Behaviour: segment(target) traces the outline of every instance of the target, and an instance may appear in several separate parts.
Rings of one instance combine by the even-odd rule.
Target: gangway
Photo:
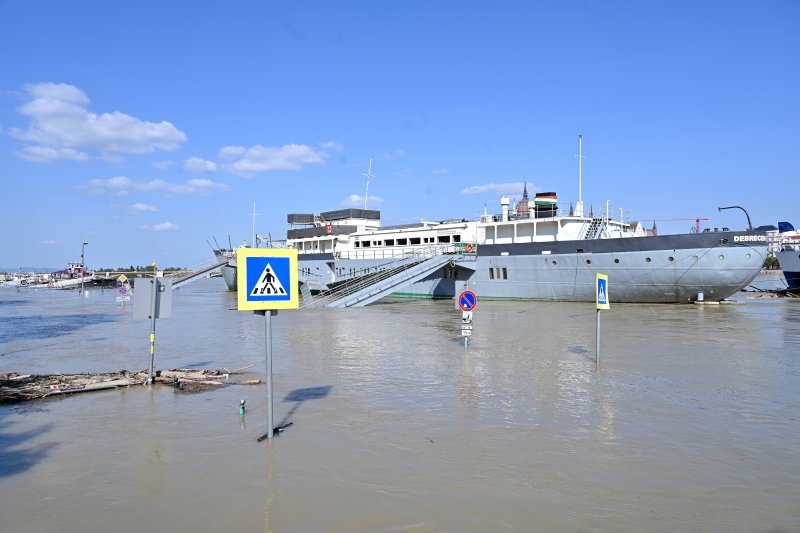
[[[229,264],[229,259],[221,260],[214,258],[173,273],[164,278],[172,282],[172,287],[175,288],[195,280],[209,272]]]
[[[340,283],[312,298],[304,297],[301,307],[305,309],[324,307],[330,308],[347,307],[361,307],[374,302],[394,292],[399,288],[424,278],[447,264],[471,260],[475,260],[475,254],[456,254],[452,246],[435,246],[416,253],[410,254],[391,262],[384,264],[381,269]]]

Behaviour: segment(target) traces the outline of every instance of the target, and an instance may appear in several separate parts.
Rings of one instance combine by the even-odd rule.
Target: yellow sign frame
[[[299,309],[299,288],[298,253],[296,249],[268,248],[237,248],[237,308],[241,311]],[[248,258],[265,258],[280,258],[289,260],[288,274],[288,285],[283,279],[279,280],[288,292],[289,299],[278,301],[255,301],[248,299]]]
[[[596,276],[596,310],[610,310],[610,302],[608,292],[608,276],[603,274],[598,273]],[[605,298],[601,299],[601,292]],[[601,290],[601,285],[603,290]]]

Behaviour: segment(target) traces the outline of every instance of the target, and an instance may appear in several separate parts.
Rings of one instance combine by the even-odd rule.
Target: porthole
[[[618,264],[620,262],[618,258],[616,258],[613,260],[615,261],[613,262]]]
[[[552,263],[553,265],[557,265],[557,261],[555,260],[553,260]]]
[[[649,257],[648,257],[644,260],[648,263],[652,262],[651,261],[651,258]]]
[[[751,258],[751,254],[747,253],[749,254],[746,254],[746,258],[749,259]]]
[[[674,257],[670,256],[669,255],[668,260],[669,262],[673,262],[674,261]]]
[[[692,257],[692,260],[695,262],[699,260],[698,255],[697,257],[696,255]]]
[[[721,260],[724,260],[724,255],[721,254],[717,257]]]
[[[586,262],[587,265],[591,264],[591,260],[589,259],[587,259]]]

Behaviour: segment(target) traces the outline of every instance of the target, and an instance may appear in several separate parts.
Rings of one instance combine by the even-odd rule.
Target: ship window
[[[367,248],[365,247],[370,247],[370,241],[365,241],[362,243],[362,247]]]
[[[397,245],[406,245],[408,244],[408,240],[405,238],[398,238],[397,241]]]
[[[413,245],[417,244],[416,245],[420,244],[420,238],[418,237],[416,238],[410,238],[410,244]]]
[[[694,255],[692,259],[696,262],[699,259],[698,256]],[[749,254],[748,257],[749,259]]]
[[[453,235],[453,243],[454,241],[456,243],[461,242],[461,236],[459,235]]]
[[[360,247],[360,242],[356,241],[354,244],[355,247],[358,248]]]
[[[748,253],[746,256],[747,259],[750,259],[751,258],[751,254]]]
[[[382,243],[382,241],[374,241],[372,242],[373,246],[380,246]]]
[[[669,262],[673,262],[674,261],[674,257],[673,256],[669,256],[668,259]]]
[[[591,260],[589,259],[587,259],[586,262],[587,265],[591,264]]]
[[[387,246],[394,246],[395,242],[394,239],[386,239],[383,243]]]
[[[648,263],[651,262],[651,258],[649,257],[648,257],[644,260]]]
[[[557,265],[557,261],[555,260],[553,260],[552,263],[553,265]]]
[[[618,258],[616,258],[613,260],[615,261],[613,262],[618,264],[620,262]]]
[[[724,260],[724,255],[720,254],[719,257],[720,260]]]
[[[438,236],[438,242],[441,243],[449,243],[450,241],[450,237],[449,235],[446,235],[442,236]]]
[[[489,279],[507,279],[507,267],[491,267],[489,270]]]

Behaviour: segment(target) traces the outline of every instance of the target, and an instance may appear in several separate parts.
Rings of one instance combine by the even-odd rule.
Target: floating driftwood
[[[57,372],[46,375],[9,373],[0,375],[0,404],[14,403],[59,395],[97,391],[145,384],[148,376],[147,370],[132,372],[124,370],[118,372],[97,373],[64,374]],[[240,379],[242,375],[241,371],[248,366],[234,371],[217,370],[175,369],[156,372],[155,382],[172,386],[177,391],[187,393],[201,392],[233,384],[257,385],[263,382],[259,379]]]

